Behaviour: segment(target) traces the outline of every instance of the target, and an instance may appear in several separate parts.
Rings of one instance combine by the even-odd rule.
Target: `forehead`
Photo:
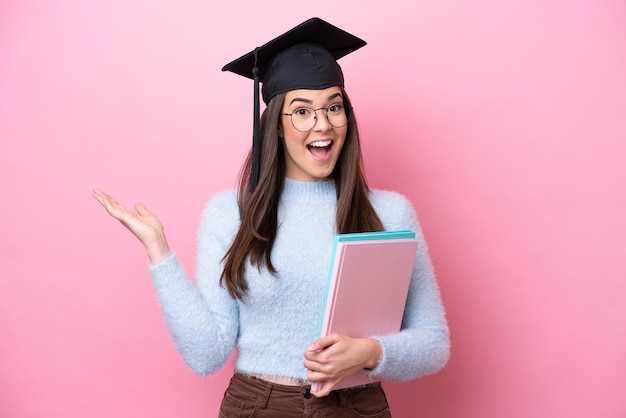
[[[293,100],[304,101],[309,101],[315,103],[328,101],[337,99],[337,95],[342,95],[340,87],[336,86],[325,89],[319,90],[310,90],[306,89],[294,90],[287,92],[285,96],[285,105],[289,105]]]

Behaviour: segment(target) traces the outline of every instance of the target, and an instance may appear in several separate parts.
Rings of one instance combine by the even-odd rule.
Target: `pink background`
[[[127,204],[142,200],[164,220],[170,241],[191,273],[194,268],[196,227],[204,202],[217,191],[233,185],[251,137],[251,82],[220,70],[222,65],[315,14],[367,40],[370,45],[341,61],[360,118],[369,181],[376,187],[400,190],[414,202],[430,245],[450,323],[453,343],[452,359],[442,372],[411,383],[385,385],[396,417],[496,418],[559,417],[626,417],[626,303],[626,220],[626,4],[618,0],[405,1],[401,2],[325,1],[287,3],[256,10],[258,2],[142,1],[112,0],[0,1],[0,265],[0,416],[5,417],[214,417],[232,366],[204,379],[189,372],[172,346],[154,296],[142,247],[97,205],[90,190],[99,186]]]

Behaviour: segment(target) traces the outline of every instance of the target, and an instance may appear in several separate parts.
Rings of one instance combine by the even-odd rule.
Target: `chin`
[[[331,171],[320,172],[313,174],[312,172],[311,177],[315,179],[315,181],[325,181],[330,179],[332,175],[333,171],[334,170],[329,170]]]

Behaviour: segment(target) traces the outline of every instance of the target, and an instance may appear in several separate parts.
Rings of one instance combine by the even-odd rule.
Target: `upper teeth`
[[[309,144],[309,146],[316,147],[326,147],[330,145],[332,141],[328,140],[324,140],[326,141],[316,141]]]

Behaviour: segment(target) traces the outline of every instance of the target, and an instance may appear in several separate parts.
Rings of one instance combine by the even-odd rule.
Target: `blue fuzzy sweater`
[[[240,223],[235,190],[218,193],[207,205],[202,216],[197,237],[197,262],[195,280],[191,281],[173,252],[167,260],[149,267],[167,327],[179,352],[194,372],[203,375],[218,371],[236,348],[235,370],[242,373],[289,377],[306,380],[303,354],[309,345],[318,338],[335,228],[336,198],[334,182],[302,182],[286,179],[279,207],[279,225],[272,255],[273,263],[278,272],[277,277],[249,265],[245,271],[250,290],[244,302],[232,299],[219,282],[223,264],[221,260],[233,239]],[[421,230],[412,207],[406,198],[395,192],[371,190],[370,199],[386,230],[408,229],[416,231],[420,243],[416,260],[401,333],[374,337],[382,343],[383,353],[378,365],[370,374],[379,379],[399,381],[412,379],[435,372],[444,366],[449,356],[449,333],[440,295]]]

